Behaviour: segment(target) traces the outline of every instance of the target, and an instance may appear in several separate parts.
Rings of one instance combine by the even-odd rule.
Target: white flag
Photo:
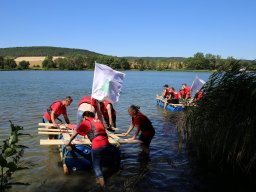
[[[201,79],[196,75],[196,76],[191,86],[191,92],[195,91],[200,90],[205,83],[205,81]]]
[[[123,80],[125,76],[125,74],[121,72],[114,70],[108,66],[101,64],[95,63],[95,67],[94,74],[92,90],[92,97],[100,101],[105,100],[103,99],[108,98],[112,103],[118,102],[122,86]]]

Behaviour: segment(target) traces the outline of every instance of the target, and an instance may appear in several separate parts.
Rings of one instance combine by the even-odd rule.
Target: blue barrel
[[[69,173],[76,171],[85,171],[92,168],[91,147],[92,146],[86,145],[72,145],[72,150],[70,151],[67,150],[65,145],[62,145],[63,161],[63,163],[67,166]]]
[[[170,111],[175,112],[183,111],[184,110],[182,106],[178,106],[176,107],[169,105],[168,106],[167,104],[166,109]],[[163,102],[159,100],[157,100],[157,104],[161,107],[164,107],[164,102]]]

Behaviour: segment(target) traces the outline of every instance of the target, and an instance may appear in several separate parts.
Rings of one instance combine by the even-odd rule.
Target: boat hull
[[[166,106],[166,110],[172,111],[173,112],[177,112],[182,111],[185,109],[181,106],[174,106],[169,104]],[[164,102],[158,99],[157,100],[157,105],[158,105],[163,108],[164,106]]]

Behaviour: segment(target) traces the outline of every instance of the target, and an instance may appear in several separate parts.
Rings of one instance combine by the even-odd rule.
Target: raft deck
[[[42,126],[38,128],[38,134],[55,135],[62,135],[64,139],[40,139],[40,145],[62,145],[66,142],[70,140],[70,136],[72,135],[73,131],[70,127],[69,129],[70,126],[66,124],[61,124],[60,123],[59,128],[54,128],[52,123],[40,123],[37,125]],[[129,139],[123,138],[119,138],[122,137],[122,134],[117,134],[107,131],[109,142],[114,145],[119,146],[122,144],[135,143],[141,143],[141,141],[139,140],[134,140],[130,141]],[[87,136],[83,137],[80,138],[82,139],[74,139],[72,142],[72,144],[78,144],[91,145],[91,141],[89,140]],[[71,127],[74,127],[74,124],[72,124],[73,126]]]
[[[65,145],[65,143],[69,141],[74,129],[76,128],[75,124],[68,124],[70,125],[64,124],[60,124],[58,128],[54,127],[53,128],[53,124],[47,123],[39,123],[38,134],[53,135],[61,135],[57,138],[61,138],[59,139],[40,139],[40,145],[57,145],[59,149],[61,161],[63,162],[63,166],[64,174],[67,175],[71,172],[70,169],[65,162],[65,156],[63,153],[63,145]],[[111,132],[107,131],[108,137],[109,142],[119,148],[121,144],[126,144],[131,143],[135,144],[136,143],[141,143],[141,141],[139,140],[133,140],[131,141],[127,139],[121,138],[119,138],[124,136],[121,134],[115,134]],[[91,142],[88,138],[86,135],[85,137],[81,137],[78,139],[74,139],[71,144],[78,145],[87,145],[91,146]]]

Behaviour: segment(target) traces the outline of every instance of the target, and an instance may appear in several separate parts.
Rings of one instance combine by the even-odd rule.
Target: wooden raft
[[[69,125],[65,124],[61,124],[57,125],[60,126],[57,128],[52,126],[54,125],[50,123],[39,123],[37,124],[41,127],[38,128],[38,134],[55,135],[62,135],[63,137],[63,139],[40,139],[40,145],[62,145],[69,141],[71,136],[73,132],[73,130],[69,128]],[[126,138],[119,138],[124,136],[121,135],[123,134],[115,134],[111,132],[107,131],[108,137],[109,142],[114,145],[119,146],[122,144],[141,143],[141,141],[139,140],[133,140],[131,141]],[[89,140],[87,136],[83,137],[79,138],[81,139],[74,139],[72,142],[72,144],[76,144],[91,145],[91,141]]]
[[[179,104],[167,103],[167,105],[171,105],[171,106],[176,108],[176,107],[180,106],[184,108],[185,107],[184,104],[181,103]],[[164,103],[165,102],[165,98],[164,100],[161,96],[157,95],[156,98],[156,100],[158,100]]]

